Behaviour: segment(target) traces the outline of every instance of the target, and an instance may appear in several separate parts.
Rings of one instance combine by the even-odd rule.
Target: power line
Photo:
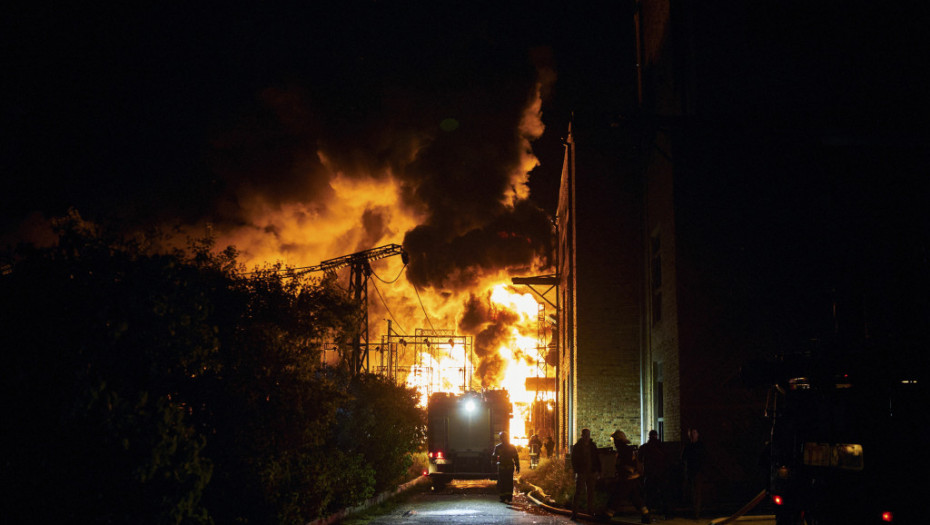
[[[374,287],[380,300],[387,311],[392,320],[401,328],[402,332],[406,332],[402,325],[396,320],[392,313],[390,309],[387,305],[379,289],[374,281],[371,282]]]
[[[434,328],[430,319],[424,307],[418,291],[416,286],[413,282],[409,280],[409,275],[408,280],[410,282],[414,289],[420,305],[426,319],[431,328],[435,333],[435,328]]]
[[[399,278],[403,272],[407,265],[405,263],[397,275],[394,279],[390,281],[386,281],[376,274],[373,269],[371,271],[372,275],[373,275],[380,281],[386,284],[392,284],[396,282]]]

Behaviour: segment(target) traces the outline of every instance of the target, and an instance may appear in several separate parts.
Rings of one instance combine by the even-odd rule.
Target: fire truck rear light
[[[433,458],[434,456],[435,455],[431,452],[429,452],[428,455],[429,458]]]
[[[442,451],[438,451],[436,454],[436,456],[438,459],[442,459],[443,458],[443,454]]]
[[[772,498],[773,502],[777,505],[782,505],[783,503],[783,498],[779,495],[773,495]]]
[[[882,521],[885,522],[893,522],[893,513],[888,511],[882,513]]]
[[[428,474],[428,470],[423,470],[422,473],[423,476],[427,476]]]

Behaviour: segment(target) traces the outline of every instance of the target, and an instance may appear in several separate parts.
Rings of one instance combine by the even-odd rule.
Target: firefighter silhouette
[[[539,460],[542,448],[542,442],[537,434],[534,432],[528,443],[529,447],[530,466],[531,470],[536,468],[539,464]]]
[[[500,442],[495,446],[492,457],[496,460],[498,469],[498,477],[497,486],[500,497],[500,501],[508,503],[512,501],[514,484],[513,481],[514,471],[520,473],[520,464],[517,448],[509,442],[509,437],[507,432],[499,432]]]

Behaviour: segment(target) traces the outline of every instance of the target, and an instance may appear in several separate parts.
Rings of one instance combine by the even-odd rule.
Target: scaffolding
[[[379,363],[375,368],[377,373],[389,378],[397,384],[412,384],[425,387],[427,397],[435,392],[451,392],[464,393],[472,390],[474,370],[474,349],[473,336],[456,334],[452,329],[416,329],[414,334],[402,334],[394,330],[389,320],[387,333],[381,337],[381,344],[375,349],[379,356]],[[451,383],[451,377],[459,377],[461,382]],[[451,361],[458,361],[451,365],[447,365]]]

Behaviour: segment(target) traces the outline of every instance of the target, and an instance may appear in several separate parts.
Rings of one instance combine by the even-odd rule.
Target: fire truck
[[[927,436],[918,430],[923,425],[926,387],[916,369],[891,369],[877,350],[869,359],[852,361],[806,355],[787,355],[769,369],[772,380],[765,411],[771,420],[771,438],[767,449],[770,474],[769,492],[778,525],[790,524],[917,523],[923,521],[917,516],[927,475],[927,456],[923,442]]]
[[[491,456],[501,431],[509,432],[512,407],[507,390],[492,390],[482,392],[467,392],[463,394],[447,393],[435,393],[430,396],[428,404],[427,442],[429,467],[427,471],[435,486],[440,487],[453,479],[496,479],[496,465]]]

